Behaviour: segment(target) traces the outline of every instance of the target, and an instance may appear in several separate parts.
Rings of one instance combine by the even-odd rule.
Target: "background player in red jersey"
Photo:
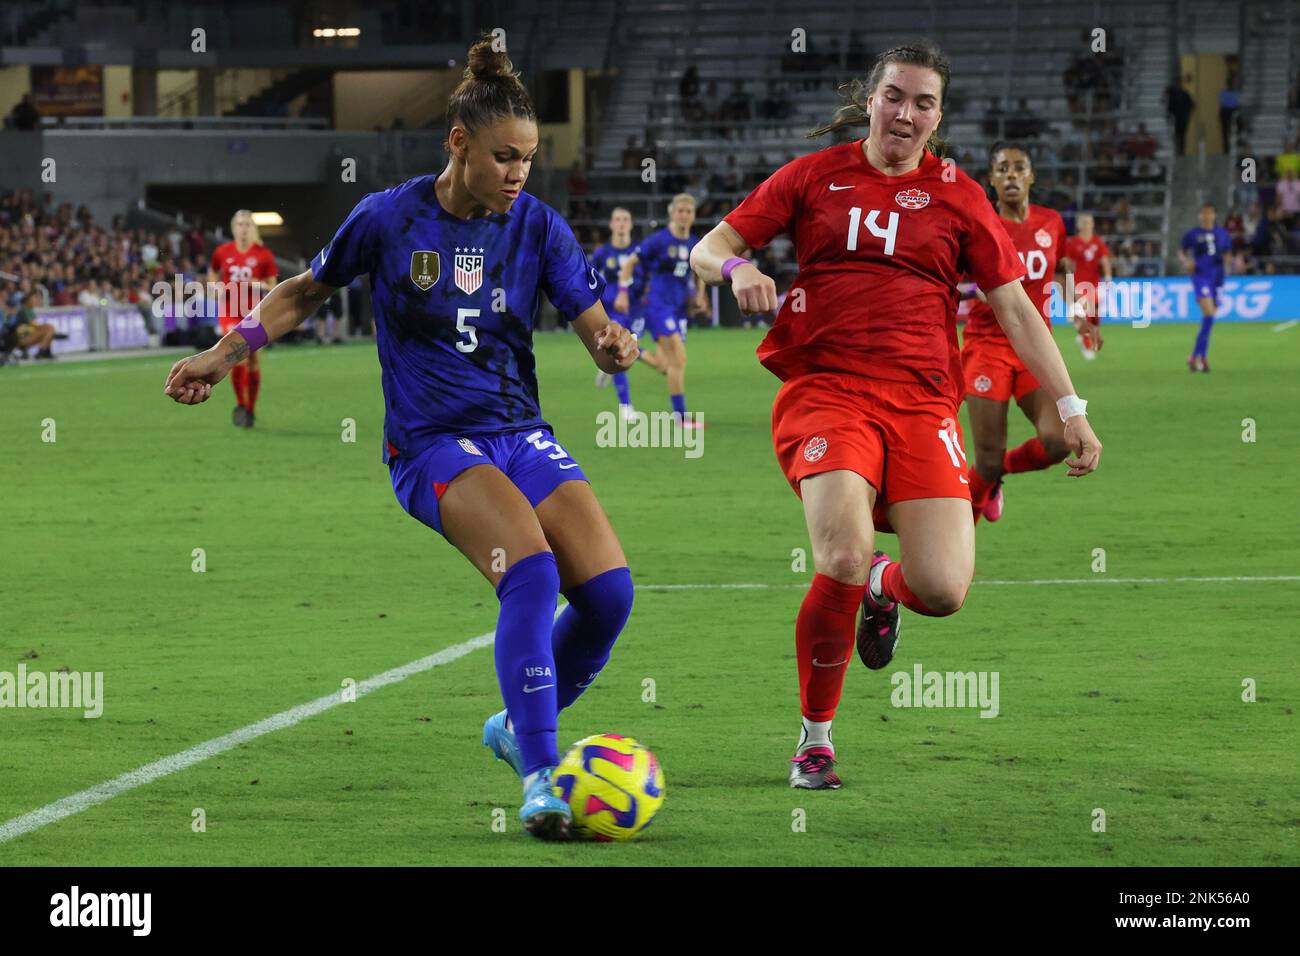
[[[753,315],[777,308],[775,282],[742,257],[785,231],[793,238],[799,270],[774,325],[757,351],[761,362],[785,382],[773,404],[773,438],[777,457],[793,490],[802,498],[817,571],[795,622],[803,724],[789,775],[791,787],[839,788],[830,728],[852,651],[859,606],[858,651],[870,668],[886,666],[898,642],[898,602],[919,613],[942,617],[961,608],[974,570],[974,534],[957,411],[963,387],[956,332],[957,281],[968,270],[984,290],[1010,342],[1061,406],[1074,476],[1094,471],[1101,451],[1054,343],[1020,281],[1025,269],[977,183],[926,149],[940,121],[949,74],[947,57],[924,42],[882,53],[834,122],[810,136],[849,126],[869,126],[869,136],[797,159],[775,172],[701,241],[692,254],[692,267],[707,284],[730,283],[742,311]],[[897,563],[874,549],[874,528],[897,532],[901,554]]]
[[[1077,232],[1067,240],[1065,253],[1073,267],[1076,302],[1075,312],[1076,326],[1079,330],[1078,341],[1084,358],[1091,361],[1104,344],[1100,326],[1099,294],[1102,280],[1109,285],[1113,276],[1110,250],[1104,240],[1094,233],[1095,223],[1092,214],[1082,213],[1076,218]]]
[[[222,283],[219,298],[219,324],[223,336],[240,323],[276,283],[278,271],[273,254],[260,243],[260,237],[249,210],[241,209],[231,219],[232,240],[214,249],[207,281]],[[231,380],[237,403],[232,413],[233,425],[251,428],[254,424],[254,409],[260,387],[260,366],[256,352],[252,352],[231,370]]]
[[[982,515],[994,522],[1002,512],[1002,475],[1044,469],[1063,460],[1068,454],[1064,425],[1053,401],[1005,335],[999,319],[986,301],[973,302],[965,327],[962,354],[966,396],[975,448],[975,462],[967,474],[975,521]],[[999,143],[990,150],[990,182],[997,195],[997,209],[1001,224],[1025,266],[1024,287],[1050,337],[1050,302],[1053,285],[1067,273],[1064,258],[1066,235],[1063,220],[1056,210],[1030,204],[1029,198],[1034,179],[1032,163],[1025,147]],[[1035,428],[1037,435],[1008,453],[1006,449],[1008,403],[1013,397]],[[1073,303],[1066,304],[1073,315]]]

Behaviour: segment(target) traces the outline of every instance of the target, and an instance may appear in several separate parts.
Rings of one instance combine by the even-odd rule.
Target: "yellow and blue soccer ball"
[[[653,820],[664,801],[665,783],[663,772],[652,752],[632,738],[614,734],[588,736],[574,744],[562,759],[552,778],[556,792],[569,804],[573,814],[573,832],[581,838],[608,841],[630,840],[639,835]]]

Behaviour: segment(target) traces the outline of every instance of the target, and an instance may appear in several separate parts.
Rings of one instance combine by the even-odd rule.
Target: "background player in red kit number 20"
[[[803,724],[788,778],[792,787],[839,788],[830,728],[852,652],[858,608],[862,608],[857,649],[870,668],[886,666],[898,642],[898,602],[920,613],[942,617],[961,607],[973,573],[974,534],[957,411],[963,386],[956,337],[956,285],[964,268],[984,289],[1009,339],[1061,408],[1074,458],[1071,474],[1094,471],[1101,451],[1054,343],[1022,285],[1023,266],[977,183],[926,150],[940,121],[949,74],[947,57],[926,42],[881,53],[836,120],[811,136],[848,126],[869,126],[868,137],[796,159],[775,172],[698,244],[690,261],[707,283],[730,282],[742,311],[752,314],[776,309],[775,283],[743,256],[784,232],[793,236],[799,271],[771,330],[757,351],[762,364],[784,381],[773,406],[773,443],[790,486],[802,498],[817,573],[798,613],[796,639]],[[874,525],[899,535],[900,562],[874,551]]]
[[[278,270],[273,254],[261,242],[250,211],[241,209],[231,219],[232,240],[214,249],[207,281],[221,283],[223,292],[219,299],[219,324],[223,336],[240,323],[277,282]],[[254,424],[254,409],[260,387],[260,366],[256,352],[252,352],[231,370],[231,380],[237,403],[232,413],[233,425],[251,428]]]

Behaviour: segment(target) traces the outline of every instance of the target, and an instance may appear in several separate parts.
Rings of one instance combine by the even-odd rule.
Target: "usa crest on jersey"
[[[438,251],[422,250],[412,252],[410,267],[410,277],[413,283],[422,291],[426,291],[436,283],[440,274],[440,263]]]
[[[463,249],[456,249],[454,268],[454,280],[456,287],[467,294],[474,294],[482,285],[484,257],[482,249]]]

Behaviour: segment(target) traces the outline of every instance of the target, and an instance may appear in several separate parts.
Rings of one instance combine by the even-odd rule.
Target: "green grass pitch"
[[[759,332],[698,329],[689,339],[688,399],[707,420],[703,457],[689,461],[680,450],[597,448],[595,413],[613,406],[576,337],[545,333],[536,340],[545,415],[590,477],[625,546],[639,589],[632,619],[599,683],[561,719],[561,744],[598,731],[631,734],[654,748],[667,774],[667,804],[642,840],[626,845],[538,845],[518,829],[518,782],[478,743],[483,718],[500,707],[490,650],[478,650],[1,843],[0,864],[125,865],[336,864],[952,864],[1215,865],[1300,863],[1300,787],[1296,787],[1299,575],[1300,333],[1260,324],[1217,327],[1209,376],[1185,371],[1193,327],[1114,328],[1098,362],[1084,363],[1062,329],[1056,333],[1105,448],[1100,472],[1078,481],[1059,470],[1010,478],[1003,522],[978,527],[977,576],[964,610],[948,620],[907,616],[898,658],[883,674],[852,666],[835,730],[844,790],[814,793],[788,790],[785,767],[799,727],[792,624],[810,572],[792,570],[794,549],[808,547],[801,511],[770,451],[769,408],[778,383],[753,358]],[[0,825],[130,771],[493,629],[494,594],[450,545],[400,511],[379,458],[382,401],[373,347],[271,349],[254,431],[231,427],[229,385],[203,408],[176,407],[160,392],[170,357],[0,370],[0,488],[4,488],[0,669],[103,671],[105,711],[96,721],[69,710],[0,709]],[[1001,712],[992,720],[971,709],[892,708],[890,672],[997,671]],[[631,376],[638,408],[667,408],[663,379],[640,367]],[[1012,409],[1011,441],[1028,438],[1030,426]],[[356,419],[357,442],[341,441],[342,419]],[[1293,580],[1215,581],[1178,579],[1287,576]],[[192,572],[194,548],[205,549],[207,572]],[[43,420],[54,419],[55,442],[42,441]],[[656,586],[758,584],[760,589]]]

